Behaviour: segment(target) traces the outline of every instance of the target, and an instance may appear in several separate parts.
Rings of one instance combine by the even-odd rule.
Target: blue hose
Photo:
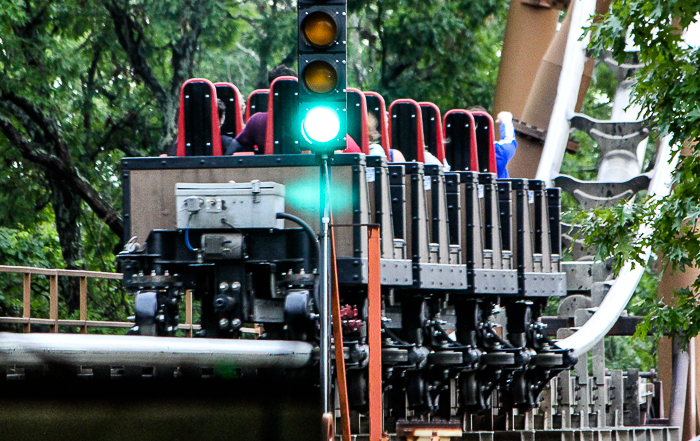
[[[189,236],[189,219],[185,230],[185,242],[188,249],[194,252],[198,251],[192,247],[190,243]]]

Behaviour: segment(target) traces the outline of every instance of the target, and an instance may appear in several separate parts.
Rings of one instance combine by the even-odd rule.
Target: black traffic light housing
[[[299,80],[299,110],[301,129],[300,145],[302,149],[308,149],[318,153],[344,149],[346,145],[347,108],[346,89],[347,82],[346,65],[347,41],[347,9],[345,0],[332,0],[322,1],[298,0],[298,58]],[[313,109],[318,110],[312,114],[324,114],[320,120],[306,117]],[[320,137],[312,131],[315,124],[323,129]],[[335,134],[336,123],[339,130]],[[331,123],[323,118],[330,118]],[[324,112],[317,112],[322,108]]]

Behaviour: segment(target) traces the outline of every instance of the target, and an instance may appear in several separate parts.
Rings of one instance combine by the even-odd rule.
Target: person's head
[[[471,112],[483,112],[488,114],[488,112],[484,107],[480,106],[474,106],[468,110]],[[479,122],[477,121],[475,121],[475,127],[478,128],[479,128]]]
[[[276,79],[283,76],[287,76],[298,77],[295,71],[284,65],[279,65],[268,72],[268,86]]]
[[[220,127],[224,125],[226,113],[226,108],[225,104],[221,99],[217,99],[217,107],[219,118]]]
[[[376,117],[373,113],[367,113],[367,127],[368,135],[370,143],[377,143],[381,142],[381,134],[378,128],[378,121]]]

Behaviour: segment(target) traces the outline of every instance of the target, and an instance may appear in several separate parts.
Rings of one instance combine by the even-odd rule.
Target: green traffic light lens
[[[326,143],[336,138],[340,130],[340,121],[337,112],[329,107],[323,106],[319,106],[308,111],[302,122],[302,132],[307,139],[313,143]]]

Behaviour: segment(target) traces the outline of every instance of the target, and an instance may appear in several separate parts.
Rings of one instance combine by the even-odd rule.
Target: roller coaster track
[[[638,121],[640,108],[630,103],[633,72],[640,65],[628,64],[619,67],[608,55],[603,61],[617,73],[618,85],[610,121],[599,121],[574,113],[583,71],[587,38],[579,38],[593,12],[595,2],[580,1],[575,6],[555,102],[536,178],[560,187],[576,199],[580,207],[585,209],[629,203],[640,190],[646,190],[649,198],[660,199],[669,194],[672,175],[678,159],[671,156],[670,136],[662,136],[657,144],[655,165],[652,171],[641,173],[649,130],[644,121]],[[573,318],[574,328],[559,328],[557,345],[574,351],[580,357],[573,374],[565,372],[552,382],[552,387],[562,391],[557,403],[576,403],[579,414],[575,423],[570,415],[563,415],[562,427],[596,428],[645,425],[655,420],[639,414],[636,397],[643,395],[645,386],[640,384],[638,371],[631,369],[625,374],[621,371],[608,371],[605,367],[605,338],[621,317],[644,272],[644,264],[627,261],[614,279],[605,262],[594,262],[595,250],[587,249],[575,237],[576,226],[571,226],[568,235],[563,224],[564,238],[568,237],[574,260],[561,263],[567,274],[569,295],[560,302],[559,317]],[[596,182],[585,182],[559,174],[571,129],[583,130],[597,142],[600,155]],[[635,234],[640,239],[653,231],[651,225],[645,224]],[[625,391],[624,404],[615,395],[621,389],[639,392],[632,397]],[[651,252],[648,248],[643,251],[643,262],[647,262]],[[677,426],[681,421],[672,416],[670,423]],[[678,432],[668,432],[673,439],[680,436]],[[634,49],[630,48],[630,58],[634,59]],[[579,389],[573,396],[569,388]],[[589,373],[589,356],[592,368]],[[545,394],[545,401],[552,398]],[[589,279],[581,274],[592,275]],[[646,437],[655,437],[651,432]]]
[[[558,90],[536,178],[550,183],[555,182],[574,195],[583,208],[592,208],[626,202],[638,190],[646,189],[649,198],[660,199],[669,194],[672,174],[677,162],[677,157],[671,159],[670,136],[663,136],[658,144],[655,168],[645,175],[640,174],[649,132],[643,121],[636,121],[640,108],[629,104],[632,81],[629,74],[640,66],[630,65],[618,66],[608,56],[604,61],[617,71],[619,84],[615,99],[611,121],[598,121],[574,113],[582,76],[588,38],[579,38],[589,19],[594,13],[595,1],[580,1],[574,9]],[[606,336],[619,318],[634,293],[644,271],[644,266],[626,261],[594,315],[572,335],[557,342],[562,347],[572,349],[580,356],[585,354]],[[598,143],[601,154],[597,183],[585,183],[559,174],[571,128],[587,131]],[[640,238],[649,234],[652,228],[645,224],[636,235]],[[643,262],[648,261],[651,250],[644,249]]]
[[[572,349],[579,355],[583,355],[588,351],[608,333],[622,313],[635,291],[644,271],[644,267],[640,264],[627,261],[623,266],[610,289],[594,315],[574,334],[558,342],[560,346]],[[661,141],[653,177],[649,185],[648,194],[651,198],[660,199],[669,194],[669,181],[676,162],[671,160],[670,156],[669,137],[664,137]],[[652,231],[650,225],[645,225],[638,233],[638,238],[647,235]],[[643,253],[643,261],[647,262],[651,253],[647,246]]]
[[[538,169],[538,179],[555,182],[574,195],[585,209],[625,202],[638,191],[646,188],[649,198],[660,199],[669,194],[672,174],[678,158],[671,159],[670,136],[663,136],[658,144],[655,167],[650,173],[640,174],[641,162],[636,154],[640,149],[643,155],[648,132],[642,121],[631,121],[626,118],[634,117],[635,108],[630,108],[629,102],[616,102],[614,107],[627,109],[626,113],[617,112],[620,119],[613,121],[597,121],[581,115],[575,115],[568,119],[561,117],[566,114],[571,115],[578,91],[567,84],[579,84],[574,80],[560,84],[565,90],[560,89],[555,106],[557,113],[553,113],[544,153]],[[585,354],[610,331],[631,298],[644,271],[643,265],[625,262],[609,291],[593,316],[573,335],[558,342],[560,346],[572,349],[579,355]],[[566,146],[566,141],[555,144],[553,140],[560,138],[562,133],[568,135],[570,125],[586,131],[599,141],[602,158],[597,182],[582,182],[567,176],[558,176]],[[645,225],[637,233],[639,239],[652,231],[650,225]],[[620,89],[630,89],[629,81],[622,78]],[[644,249],[643,262],[648,262],[650,250]],[[559,112],[565,101],[567,106],[564,112]],[[620,176],[630,178],[621,183]],[[623,96],[629,97],[629,93],[617,93]],[[620,156],[625,157],[626,161],[620,161]]]

